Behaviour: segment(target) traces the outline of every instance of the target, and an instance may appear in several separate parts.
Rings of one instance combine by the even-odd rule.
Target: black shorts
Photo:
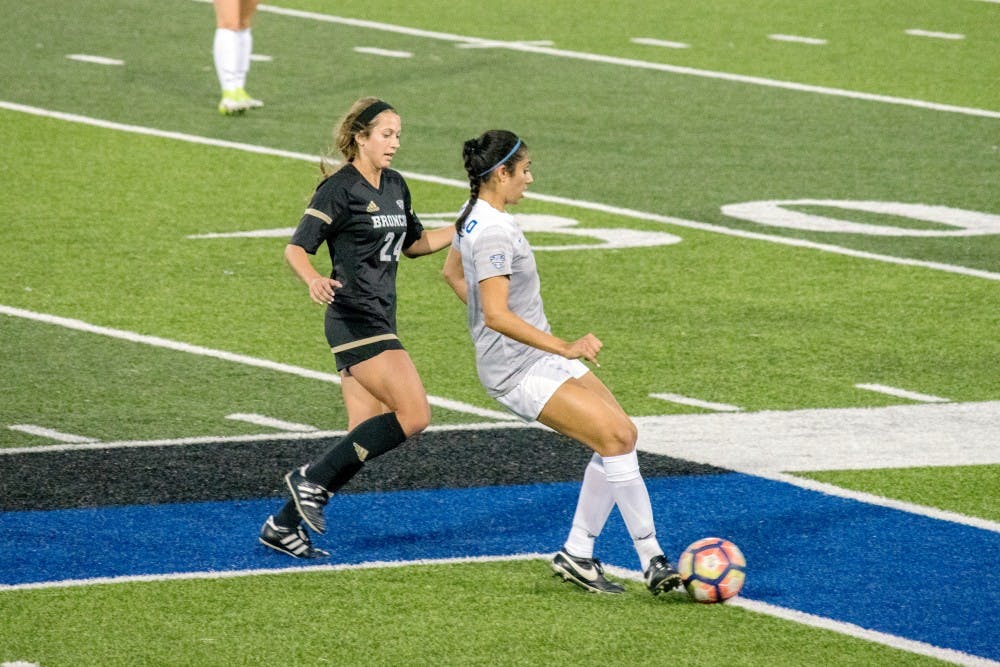
[[[356,364],[371,358],[384,351],[404,348],[396,333],[383,327],[375,327],[365,324],[347,321],[328,315],[325,320],[325,333],[335,358],[337,370],[342,371]]]

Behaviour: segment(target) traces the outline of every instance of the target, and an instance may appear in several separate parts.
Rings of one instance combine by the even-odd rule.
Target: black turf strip
[[[29,453],[0,456],[0,510],[47,509],[212,500],[233,500],[287,495],[282,476],[290,469],[314,458],[332,444],[332,439],[288,440],[277,439],[259,442],[224,442],[208,444]],[[538,429],[428,432],[407,441],[404,445],[369,464],[341,491],[345,493],[509,485],[545,482],[580,481],[591,452],[574,441],[554,433]],[[639,452],[640,463],[645,477],[716,474],[725,470],[674,458]]]

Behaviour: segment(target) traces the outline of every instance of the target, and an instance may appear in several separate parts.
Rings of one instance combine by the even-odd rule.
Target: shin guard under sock
[[[405,441],[407,436],[400,425],[395,413],[384,413],[361,423],[334,445],[319,459],[310,464],[305,471],[305,478],[328,489],[337,482],[340,473],[356,465],[373,459],[397,447]],[[347,478],[357,472],[358,467]],[[346,478],[340,484],[346,482]]]

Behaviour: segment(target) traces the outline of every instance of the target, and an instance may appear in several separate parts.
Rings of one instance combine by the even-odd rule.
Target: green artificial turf
[[[932,665],[935,660],[729,606],[695,604],[678,592],[654,599],[639,583],[629,583],[626,594],[616,597],[589,595],[553,578],[543,561],[411,567],[227,579],[143,583],[0,593],[0,608],[6,620],[0,632],[0,660],[30,660],[42,665],[278,665],[596,665],[600,664],[767,665]]]

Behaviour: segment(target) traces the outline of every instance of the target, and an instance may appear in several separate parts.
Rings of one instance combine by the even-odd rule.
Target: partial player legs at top
[[[258,5],[258,0],[214,0],[216,19],[216,29],[213,47],[214,62],[222,91],[222,96],[218,108],[220,113],[227,114],[241,113],[247,109],[263,107],[263,102],[248,95],[245,89],[247,75],[250,67],[253,40],[252,39],[251,24]]]

